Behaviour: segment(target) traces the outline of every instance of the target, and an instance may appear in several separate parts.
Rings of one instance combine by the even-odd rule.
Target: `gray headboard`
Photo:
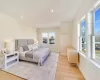
[[[32,39],[16,39],[15,42],[15,50],[16,52],[19,48],[20,47],[26,45],[34,44],[34,40]]]

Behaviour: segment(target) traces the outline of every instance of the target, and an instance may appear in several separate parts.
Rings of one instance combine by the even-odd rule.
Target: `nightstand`
[[[4,54],[0,57],[2,60],[1,59],[2,69],[6,69],[10,67],[19,62],[19,52],[12,52],[14,53]]]

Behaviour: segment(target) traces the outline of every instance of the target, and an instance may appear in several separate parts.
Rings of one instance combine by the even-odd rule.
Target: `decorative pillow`
[[[24,45],[23,47],[23,51],[29,51],[29,49],[27,45]]]
[[[32,49],[33,46],[32,45],[28,45],[28,47],[30,52],[33,48]]]
[[[20,52],[23,52],[23,48],[21,46],[19,49]]]
[[[33,45],[32,50],[34,50],[38,49],[38,46],[34,44]]]

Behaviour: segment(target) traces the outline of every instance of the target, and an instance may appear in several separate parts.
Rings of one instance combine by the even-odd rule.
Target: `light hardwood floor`
[[[0,80],[26,80],[24,79],[14,75],[1,70],[0,71]]]
[[[57,67],[56,80],[85,80],[83,76],[77,67],[73,66],[70,65],[67,60],[67,57],[63,56],[59,56],[58,66]]]
[[[70,66],[70,65],[67,60],[67,57],[63,56],[59,56],[58,66],[57,67],[56,80],[85,80],[83,76],[77,67]],[[1,70],[0,71],[0,80],[25,80],[21,78],[14,75],[8,73]]]

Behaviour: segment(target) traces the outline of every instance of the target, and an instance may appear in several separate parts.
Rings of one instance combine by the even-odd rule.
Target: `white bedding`
[[[34,58],[29,58],[24,55],[28,52],[30,51],[20,52],[19,57],[22,61],[23,60],[39,63],[37,64],[42,65],[45,60],[49,55],[50,53],[50,49],[48,48],[39,48],[33,51],[31,52],[33,52],[32,57]]]

